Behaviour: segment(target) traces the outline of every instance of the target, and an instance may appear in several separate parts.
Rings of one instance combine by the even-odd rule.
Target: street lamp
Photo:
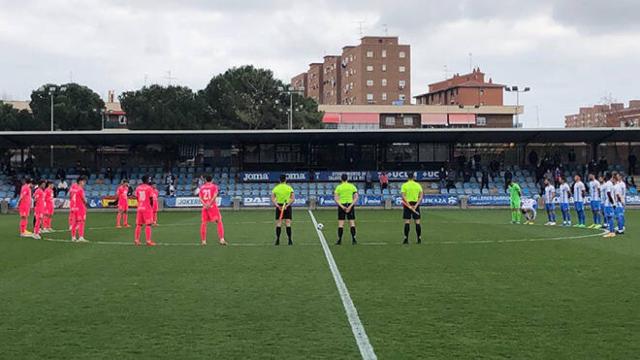
[[[292,86],[290,86],[285,89],[284,87],[278,87],[278,91],[279,90],[281,94],[285,94],[289,95],[290,99],[288,119],[288,129],[291,130],[293,129],[293,94],[304,94],[304,87],[296,88]]]
[[[54,96],[56,92],[56,90],[59,90],[59,92],[64,92],[68,89],[67,88],[66,86],[62,86],[58,89],[56,86],[52,86],[48,88],[48,94],[50,97],[50,131],[53,132],[54,130]]]
[[[518,86],[510,86],[512,87],[505,86],[505,91],[510,92],[515,92],[517,101],[515,114],[516,116],[516,128],[520,128],[519,117],[519,111],[518,113],[519,107],[519,94],[522,93],[528,92],[531,90],[530,87],[524,87],[524,89],[520,90]]]
[[[47,90],[50,97],[50,131],[53,132],[54,130],[54,96],[57,89],[59,93],[60,92],[65,92],[68,88],[65,86],[58,87],[54,86],[50,86]],[[54,146],[50,144],[50,167],[53,168],[54,158]]]

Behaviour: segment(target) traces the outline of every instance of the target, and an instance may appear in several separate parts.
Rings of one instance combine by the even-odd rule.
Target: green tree
[[[31,113],[26,110],[19,110],[8,104],[0,102],[0,131],[29,131],[48,130],[48,124],[37,120],[33,117]]]
[[[101,129],[102,123],[102,112],[105,105],[99,95],[89,88],[75,83],[63,84],[65,85],[46,84],[38,89],[33,91],[31,95],[31,107],[34,117],[38,124],[43,123],[50,124],[51,106],[51,96],[53,96],[54,110],[54,128],[57,130],[97,130]]]
[[[252,66],[244,66],[230,69],[224,73],[214,76],[204,90],[199,93],[205,100],[209,108],[211,120],[217,128],[236,129],[282,129],[287,128],[290,97],[281,90],[287,87],[282,81],[274,78],[271,70],[259,69]],[[317,104],[311,99],[305,99],[296,93],[293,98],[295,106],[293,122],[294,128],[316,128],[321,126],[321,114],[317,110]]]
[[[207,107],[203,100],[188,87],[176,86],[165,87],[158,85],[153,85],[136,91],[124,92],[119,98],[122,106],[127,115],[129,128],[138,130],[149,129],[208,129],[213,128],[213,124],[208,121]]]

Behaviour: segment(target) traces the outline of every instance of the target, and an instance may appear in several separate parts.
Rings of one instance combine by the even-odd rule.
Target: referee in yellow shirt
[[[355,185],[348,182],[348,174],[341,174],[341,183],[335,188],[334,195],[335,202],[338,206],[338,239],[335,245],[341,245],[344,231],[344,226],[345,220],[349,220],[350,229],[352,240],[352,245],[357,244],[356,237],[356,227],[355,222],[356,216],[354,207],[359,198],[358,191]]]
[[[287,183],[286,175],[282,174],[280,177],[280,183],[273,188],[271,199],[275,207],[276,233],[276,237],[275,246],[279,245],[280,241],[282,221],[284,220],[286,225],[286,232],[288,239],[288,245],[293,245],[291,228],[292,214],[292,208],[295,198],[293,188],[289,185]]]
[[[417,244],[421,244],[421,226],[420,222],[421,216],[420,207],[423,197],[423,190],[421,185],[415,181],[415,174],[411,171],[408,175],[408,179],[401,187],[401,192],[403,209],[404,229],[404,237],[403,244],[408,244],[408,238],[410,230],[410,224],[412,219],[414,220],[416,229],[417,239]]]

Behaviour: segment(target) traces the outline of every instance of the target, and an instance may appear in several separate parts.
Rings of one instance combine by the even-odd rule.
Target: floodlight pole
[[[54,129],[54,93],[55,89],[52,87],[49,88],[50,102],[50,132],[53,133]],[[50,168],[53,168],[54,160],[54,149],[53,145],[50,145]]]
[[[520,127],[519,116],[519,94],[522,93],[528,92],[532,89],[529,87],[524,87],[524,89],[520,90],[521,89],[517,86],[513,86],[509,87],[507,85],[504,89],[508,92],[515,92],[516,94],[516,105],[515,114],[516,120],[515,127],[518,128]]]
[[[50,97],[50,132],[53,133],[54,131],[54,97],[55,91],[58,89],[54,86],[52,86],[47,89]],[[53,168],[54,160],[54,146],[50,144],[50,167]],[[62,86],[59,88],[60,92],[65,92],[67,88],[65,87],[67,86]]]
[[[293,129],[293,92],[290,91],[289,93],[290,97],[290,105],[289,114],[288,129],[291,130]]]
[[[281,93],[282,94],[288,94],[290,98],[289,110],[288,119],[288,129],[291,130],[293,129],[293,112],[294,108],[293,103],[293,97],[294,93],[300,94],[304,94],[304,88],[295,88],[292,86],[290,86],[286,88],[280,87],[278,89]]]

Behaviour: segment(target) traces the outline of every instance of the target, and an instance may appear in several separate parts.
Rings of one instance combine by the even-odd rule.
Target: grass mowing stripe
[[[378,359],[376,355],[363,326],[351,297],[339,271],[334,259],[322,232],[318,228],[318,224],[312,211],[308,210],[310,216],[317,233],[337,288],[339,292],[342,302],[354,336],[363,359],[368,360],[373,360]]]

